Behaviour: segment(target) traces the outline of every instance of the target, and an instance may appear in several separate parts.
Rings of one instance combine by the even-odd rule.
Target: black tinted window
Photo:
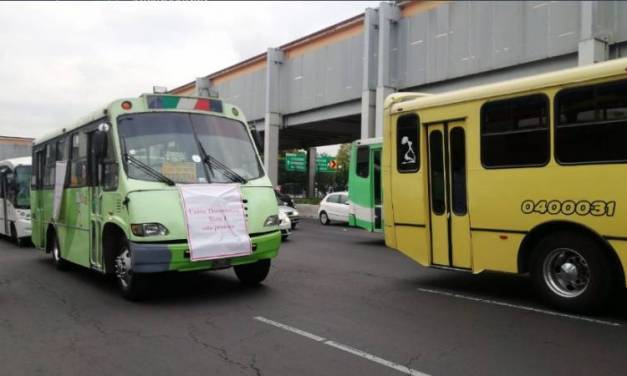
[[[466,169],[465,146],[465,137],[464,128],[456,127],[450,131],[450,154],[451,162],[452,184],[452,205],[454,214],[463,215],[467,212],[466,183]]]
[[[487,103],[482,106],[481,135],[481,155],[482,163],[488,167],[512,167],[542,165],[548,162],[549,154],[548,101],[544,95],[533,95],[529,96]]]
[[[400,116],[397,122],[397,137],[396,141],[397,159],[397,168],[399,172],[415,172],[419,170],[419,132],[418,127],[419,123],[418,116],[414,114]]]
[[[356,172],[358,176],[366,178],[369,176],[369,146],[359,146],[357,150]]]
[[[431,132],[429,139],[430,170],[431,176],[431,199],[432,211],[437,215],[442,215],[445,211],[445,177],[443,153],[443,142],[442,133],[438,130]]]
[[[627,81],[563,90],[556,95],[556,130],[555,139],[556,159],[564,163],[623,162],[627,161]]]

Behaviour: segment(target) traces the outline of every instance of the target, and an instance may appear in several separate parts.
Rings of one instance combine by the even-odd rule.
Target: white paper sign
[[[55,180],[53,202],[53,217],[55,221],[59,219],[60,211],[62,200],[64,185],[66,180],[67,166],[67,161],[57,161],[55,171]]]
[[[240,188],[238,184],[186,184],[178,186],[182,200],[191,260],[195,261],[208,260],[248,255],[252,254],[252,245],[248,232]]]

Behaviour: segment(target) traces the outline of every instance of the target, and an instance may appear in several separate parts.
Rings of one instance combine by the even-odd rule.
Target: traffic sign
[[[302,153],[285,153],[285,170],[291,172],[306,172],[306,154]]]
[[[334,173],[337,167],[337,162],[334,157],[330,156],[321,156],[317,158],[316,162],[317,172],[324,173]]]

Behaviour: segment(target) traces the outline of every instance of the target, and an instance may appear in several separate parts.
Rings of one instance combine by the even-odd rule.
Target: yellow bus
[[[602,63],[424,97],[411,93],[397,93],[386,98],[383,155],[384,229],[386,244],[422,265],[480,273],[485,270],[513,273],[530,274],[540,294],[550,304],[564,310],[588,312],[601,308],[618,288],[624,288],[627,263],[627,58]]]

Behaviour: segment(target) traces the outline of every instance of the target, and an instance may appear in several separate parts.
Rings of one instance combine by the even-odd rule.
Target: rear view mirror
[[[107,139],[108,141],[107,134],[109,129],[109,125],[107,123],[103,123],[98,126],[98,130],[94,132],[92,143],[92,148],[96,158],[101,159],[105,157],[107,153]]]

